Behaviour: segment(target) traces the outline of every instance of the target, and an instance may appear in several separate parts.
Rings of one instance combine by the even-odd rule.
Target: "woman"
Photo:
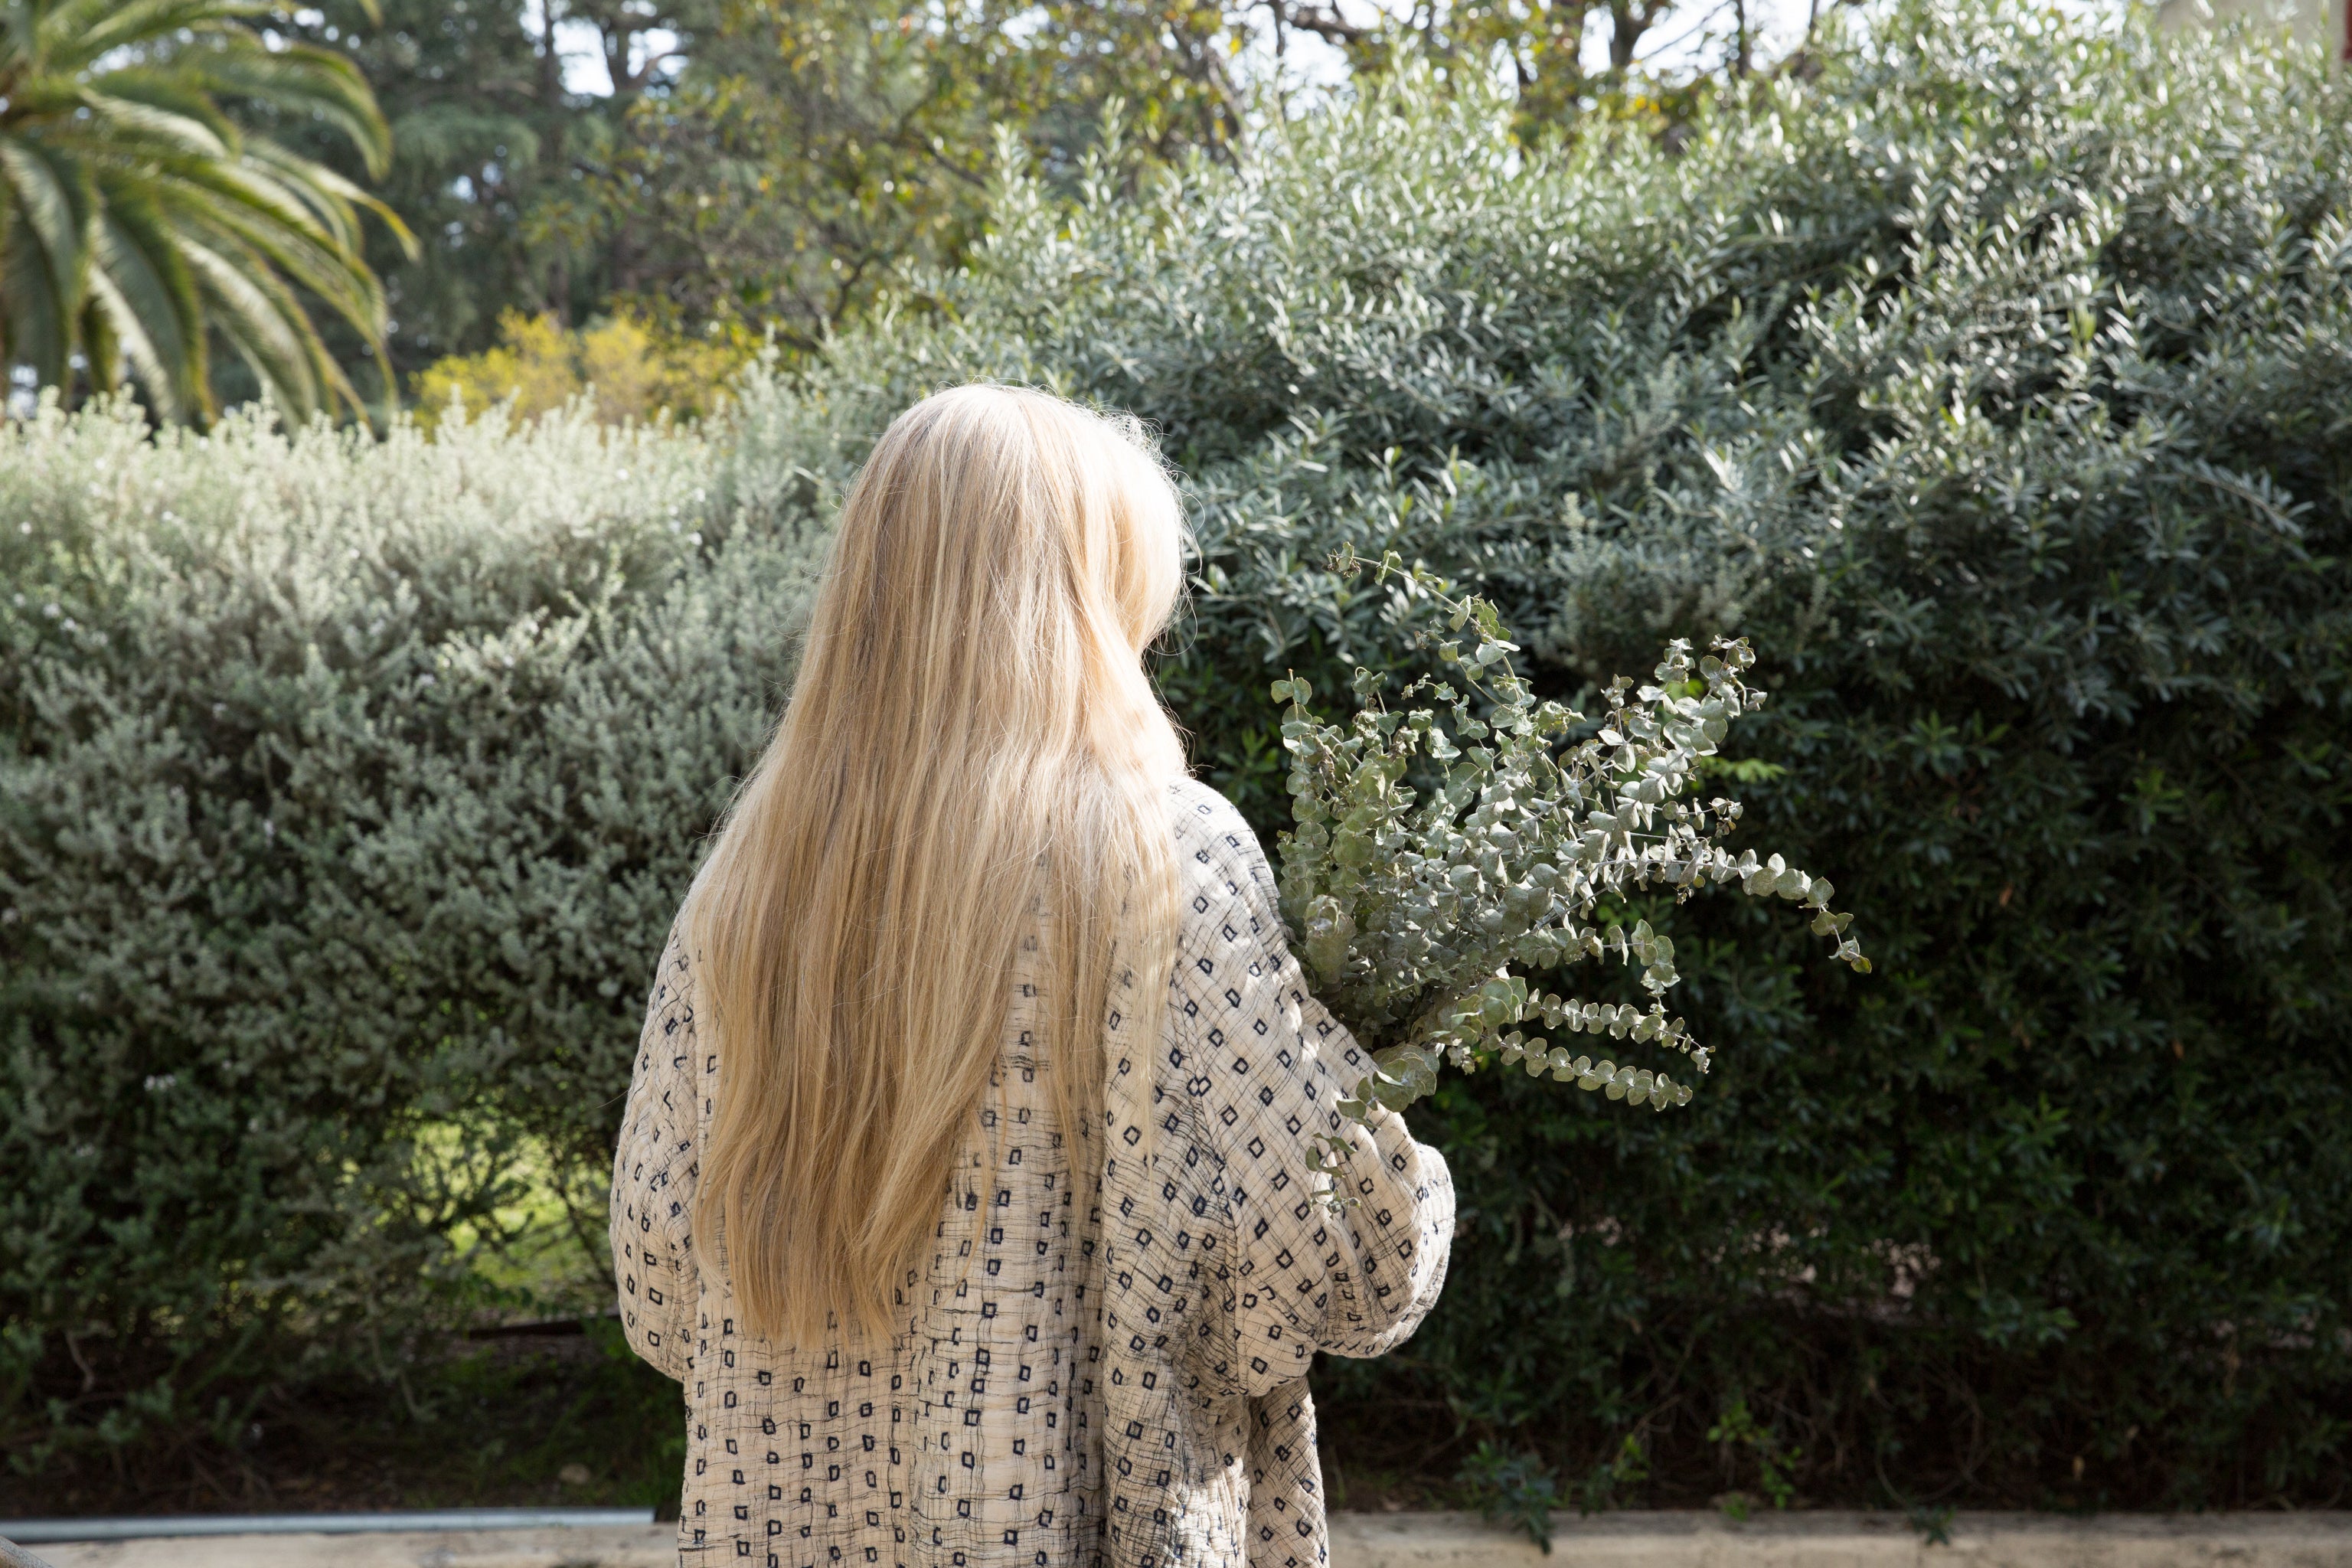
[[[1325,1560],[1325,1523],[1307,1373],[1314,1351],[1375,1356],[1408,1336],[1443,1285],[1454,1206],[1447,1166],[1385,1110],[1360,1128],[1334,1110],[1369,1062],[1298,981],[1261,849],[1230,805],[1184,774],[1180,743],[1141,668],[1181,594],[1183,523],[1172,486],[1135,431],[1040,393],[974,385],[925,399],[886,432],[847,497],[785,717],[721,826],[660,961],[616,1156],[611,1227],[624,1322],[639,1353],[686,1385],[688,1433],[680,1561],[893,1566],[1312,1565]],[[1337,1195],[1307,1142],[1318,1133],[1351,1141]]]

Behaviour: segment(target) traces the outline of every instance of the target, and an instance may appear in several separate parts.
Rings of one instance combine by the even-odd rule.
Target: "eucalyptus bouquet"
[[[1689,1102],[1693,1088],[1665,1072],[1577,1053],[1520,1030],[1523,1023],[1677,1051],[1703,1076],[1710,1057],[1662,1001],[1677,979],[1671,940],[1632,914],[1627,900],[1642,889],[1670,890],[1678,903],[1703,887],[1735,882],[1749,896],[1777,896],[1811,910],[1811,930],[1834,942],[1832,957],[1865,973],[1870,964],[1832,904],[1832,885],[1783,861],[1724,847],[1742,812],[1734,799],[1687,800],[1731,722],[1766,699],[1741,679],[1755,658],[1744,639],[1721,641],[1695,661],[1687,641],[1671,642],[1649,685],[1614,679],[1599,725],[1556,701],[1538,700],[1509,661],[1515,651],[1494,605],[1391,553],[1373,568],[1381,583],[1396,578],[1402,614],[1421,620],[1414,646],[1433,651],[1442,673],[1414,680],[1387,702],[1388,676],[1359,668],[1353,681],[1357,712],[1344,724],[1320,721],[1305,679],[1276,680],[1296,828],[1279,836],[1281,910],[1318,995],[1373,1054],[1374,1070],[1353,1086],[1340,1110],[1360,1121],[1374,1103],[1398,1110],[1433,1090],[1441,1063],[1466,1071],[1498,1063],[1660,1110]],[[1608,957],[1640,965],[1647,1008],[1537,993],[1527,976]],[[1350,576],[1371,563],[1346,552],[1332,564]],[[1321,1140],[1328,1171],[1349,1145]]]

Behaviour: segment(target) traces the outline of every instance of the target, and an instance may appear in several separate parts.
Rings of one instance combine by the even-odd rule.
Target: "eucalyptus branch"
[[[1276,680],[1296,828],[1279,836],[1281,910],[1318,995],[1373,1053],[1374,1070],[1353,1086],[1340,1110],[1360,1123],[1375,1104],[1399,1110],[1433,1090],[1442,1063],[1466,1072],[1498,1063],[1658,1110],[1688,1103],[1694,1089],[1665,1072],[1577,1053],[1517,1027],[1526,1022],[1680,1052],[1702,1077],[1711,1058],[1663,1001],[1678,980],[1672,941],[1642,920],[1612,919],[1639,889],[1670,890],[1678,903],[1704,887],[1736,881],[1749,896],[1779,896],[1812,911],[1811,930],[1833,942],[1832,959],[1870,969],[1827,880],[1752,850],[1735,856],[1723,844],[1742,816],[1735,799],[1686,799],[1734,720],[1760,707],[1766,697],[1741,679],[1755,660],[1746,639],[1722,639],[1695,661],[1686,640],[1671,642],[1649,685],[1616,678],[1597,730],[1581,713],[1536,695],[1511,661],[1517,651],[1494,605],[1391,552],[1376,564],[1342,551],[1330,564],[1347,576],[1371,568],[1443,671],[1406,684],[1390,705],[1387,676],[1360,668],[1352,683],[1358,711],[1343,725],[1318,718],[1307,680]],[[1538,992],[1528,978],[1605,956],[1640,964],[1647,1008]],[[1336,1173],[1349,1145],[1322,1138],[1322,1169]]]

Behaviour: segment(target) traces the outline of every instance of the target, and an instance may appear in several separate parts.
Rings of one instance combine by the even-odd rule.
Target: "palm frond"
[[[296,111],[315,113],[341,132],[362,156],[371,177],[381,177],[388,166],[393,149],[390,130],[362,72],[349,58],[303,43],[271,50],[257,44],[223,47],[201,59],[202,74],[215,91],[271,102]]]
[[[315,212],[323,216],[329,210],[362,209],[373,215],[394,237],[408,258],[414,261],[419,253],[415,237],[397,213],[385,203],[329,166],[293,153],[276,142],[259,141],[249,149],[249,160],[271,170]],[[345,243],[355,251],[360,244],[356,224],[351,224]]]
[[[358,412],[365,411],[362,398],[324,343],[296,295],[261,256],[247,251],[240,256],[233,236],[222,251],[191,240],[183,241],[213,307],[214,322],[264,382],[291,419],[306,419],[331,398]]]
[[[111,316],[127,356],[163,417],[178,418],[209,411],[207,360],[201,299],[173,231],[146,191],[118,188],[108,190],[106,207],[96,227],[92,290]]]
[[[185,411],[179,401],[176,368],[146,331],[146,324],[110,276],[100,270],[91,276],[89,321],[83,330],[84,341],[95,345],[109,338],[121,343],[121,353],[146,388],[152,404],[160,418],[172,421],[184,417]],[[94,352],[89,355],[93,385],[102,388],[112,386],[119,378],[106,362],[110,356]]]
[[[249,208],[225,203],[198,210],[180,205],[175,215],[180,231],[217,247],[233,240],[270,270],[316,295],[358,330],[374,339],[383,331],[388,310],[382,289],[373,274],[355,269],[349,253],[289,226],[267,222]]]
[[[44,382],[70,383],[79,350],[93,387],[110,386],[126,363],[165,418],[209,416],[207,332],[217,330],[294,418],[332,403],[366,412],[304,305],[310,300],[347,321],[382,356],[387,313],[383,287],[364,260],[364,217],[380,220],[412,256],[416,241],[388,206],[335,171],[238,126],[219,106],[223,97],[252,101],[333,126],[379,174],[392,156],[393,136],[356,65],[329,49],[267,46],[251,24],[270,12],[266,0],[0,0],[0,67],[9,84],[0,101],[0,357],[30,365]]]
[[[191,82],[184,73],[136,63],[90,76],[86,84],[89,90],[201,121],[230,150],[240,146],[243,133],[199,84]]]
[[[42,16],[37,36],[52,70],[77,71],[117,49],[177,40],[180,34],[215,34],[231,29],[241,31],[245,19],[267,15],[269,7],[254,0],[68,0]]]
[[[201,157],[226,158],[233,155],[231,147],[214,128],[199,119],[127,97],[93,89],[83,92],[84,106],[96,117],[132,138],[147,139]]]
[[[87,268],[86,239],[91,199],[86,173],[34,144],[0,139],[0,185],[5,185],[12,212],[5,231],[6,252],[0,273],[5,279],[12,352],[47,380],[62,380],[78,334],[74,325],[82,310]]]
[[[92,292],[85,295],[85,304],[76,334],[85,362],[86,373],[92,387],[102,393],[115,389],[121,383],[121,350],[111,320]]]
[[[275,301],[246,268],[205,245],[184,236],[180,242],[205,300],[208,325],[221,332],[291,416],[304,417],[320,404],[318,382],[299,334],[285,321]]]
[[[73,335],[68,326],[75,318],[38,243],[16,241],[13,233],[0,233],[0,348],[10,361],[28,364],[44,382],[63,381],[73,348]]]
[[[234,160],[176,160],[157,167],[158,177],[183,192],[205,191],[212,201],[257,213],[320,244],[340,245],[344,226],[324,217],[278,174],[278,171],[257,157]],[[184,200],[203,201],[203,197],[186,195]]]

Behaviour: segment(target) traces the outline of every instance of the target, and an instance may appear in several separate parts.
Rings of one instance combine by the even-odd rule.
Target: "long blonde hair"
[[[768,751],[739,791],[688,897],[686,924],[699,1030],[715,1032],[719,1082],[692,1219],[706,1260],[719,1247],[747,1331],[804,1346],[837,1331],[886,1338],[905,1325],[893,1301],[940,1224],[950,1177],[1003,1040],[1018,944],[1034,931],[1039,942],[1036,1055],[1075,1175],[1090,1158],[1078,1135],[1099,1117],[1105,1022],[1117,972],[1131,976],[1140,1030],[1163,1005],[1177,885],[1165,785],[1183,769],[1181,743],[1141,668],[1141,653],[1166,626],[1182,587],[1183,519],[1172,485],[1136,428],[1036,391],[970,385],[931,395],[901,415],[880,439],[846,498],[787,708]]]

